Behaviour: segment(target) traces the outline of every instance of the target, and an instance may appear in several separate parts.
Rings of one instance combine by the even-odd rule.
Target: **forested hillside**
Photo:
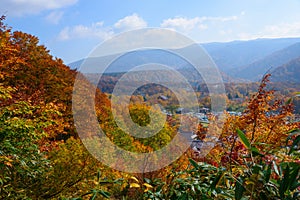
[[[297,58],[292,60],[285,64],[278,67],[272,71],[273,76],[272,77],[272,81],[277,82],[284,82],[295,83],[299,83],[300,81],[300,75],[299,77],[300,69],[300,57]]]
[[[264,74],[290,61],[295,59],[300,56],[300,43],[296,43],[292,45],[278,51],[274,52],[271,54],[248,65],[240,67],[237,69],[235,69],[232,75],[254,81],[260,80],[263,75]]]
[[[299,199],[300,193],[300,166],[299,149],[300,145],[299,124],[293,114],[293,100],[299,93],[288,94],[294,98],[288,98],[268,89],[270,74],[264,77],[256,90],[245,103],[245,108],[240,115],[230,115],[224,111],[226,116],[223,126],[216,122],[217,116],[210,113],[208,126],[198,123],[193,132],[201,143],[211,142],[209,135],[214,135],[217,141],[215,147],[204,157],[198,155],[207,150],[202,147],[196,156],[194,149],[189,149],[173,163],[157,171],[134,173],[128,173],[115,170],[101,163],[90,154],[82,143],[74,125],[72,106],[73,85],[76,78],[80,77],[80,85],[94,96],[95,112],[99,125],[112,143],[121,148],[138,154],[153,152],[166,147],[178,132],[181,118],[191,123],[196,119],[188,115],[177,114],[165,116],[162,129],[152,137],[146,138],[135,137],[123,131],[118,125],[113,117],[110,105],[110,96],[104,94],[78,72],[63,64],[62,60],[52,57],[46,47],[39,44],[38,38],[29,34],[12,30],[5,22],[5,17],[1,17],[0,22],[0,187],[0,199],[140,199],[287,199]],[[133,95],[128,108],[120,101],[116,109],[122,110],[129,109],[132,120],[141,126],[147,126],[150,122],[149,113],[161,112],[154,109],[138,95]],[[90,139],[96,144],[95,134],[86,133],[86,139]],[[129,124],[129,118],[122,118],[120,123]],[[103,151],[102,144],[97,142],[98,151]],[[121,163],[117,165],[135,165],[136,163]],[[156,162],[163,162],[165,158],[161,157]],[[183,127],[190,131],[192,127]],[[208,98],[205,103],[210,104]],[[85,126],[90,125],[87,120]],[[104,152],[110,156],[110,152]]]

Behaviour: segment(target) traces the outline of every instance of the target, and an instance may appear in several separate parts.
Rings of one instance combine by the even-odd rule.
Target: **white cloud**
[[[239,39],[246,40],[261,38],[279,38],[296,37],[300,37],[300,22],[294,22],[292,23],[284,23],[273,25],[268,25],[264,27],[261,31],[258,31],[254,33],[239,33],[238,35]]]
[[[205,28],[205,25],[201,24],[202,21],[201,20],[199,17],[188,19],[189,18],[180,17],[176,17],[174,18],[170,18],[165,20],[161,23],[161,27],[166,28],[168,28],[176,30],[185,32],[190,31],[196,27],[197,25],[200,27]]]
[[[49,23],[55,24],[58,24],[64,13],[63,11],[55,11],[51,12],[48,16],[47,14],[46,19]]]
[[[60,40],[66,40],[70,39],[70,28],[68,27],[66,27],[59,33],[58,38]]]
[[[75,4],[79,0],[1,0],[0,3],[0,12],[9,16],[21,16],[27,14],[35,14],[45,10],[50,10],[62,8],[68,6]]]
[[[79,25],[72,27],[65,27],[59,34],[58,39],[61,40],[66,40],[80,38],[98,38],[102,40],[108,39],[108,38],[112,37],[113,33],[113,31],[108,28],[103,27],[104,22],[98,22],[89,26]]]
[[[138,16],[138,15],[134,13],[134,14],[125,17],[121,19],[117,22],[114,24],[114,28],[124,31],[147,27],[147,22],[143,20],[144,19]]]
[[[97,38],[103,40],[107,39],[111,37],[117,32],[130,30],[134,29],[143,28],[147,27],[147,22],[145,21],[140,17],[136,14],[132,14],[134,15],[127,16],[117,21],[113,26],[109,26],[105,27],[104,22],[100,22],[92,24],[88,26],[84,25],[77,25],[73,27],[65,27],[59,34],[58,39],[61,40],[67,40],[79,38]]]
[[[262,36],[269,37],[299,37],[300,35],[300,22],[296,22],[292,23],[284,23],[277,25],[272,25],[266,26],[264,31],[263,32]]]
[[[237,20],[238,18],[237,16],[221,17],[210,17],[205,16],[201,17],[190,18],[182,17],[177,17],[166,19],[162,22],[160,26],[164,28],[168,28],[186,33],[187,33],[193,30],[203,30],[208,28],[208,24],[212,22],[223,22]]]
[[[121,19],[109,26],[104,26],[104,22],[99,22],[94,24],[88,25],[78,25],[71,27],[66,27],[60,32],[58,36],[59,40],[68,40],[80,38],[97,38],[103,40],[110,38],[117,33],[134,29],[143,28],[147,27],[147,22],[137,14],[132,14]],[[237,20],[238,18],[237,16],[215,17],[209,17],[205,16],[203,17],[197,17],[193,18],[179,17],[170,18],[165,20],[161,23],[161,28],[167,28],[179,31],[185,34],[190,35],[190,33],[195,35],[199,35],[199,31],[209,29],[207,34],[211,32],[213,28],[226,25],[225,22]],[[227,29],[222,28],[223,32],[220,32],[220,35],[231,35],[232,31],[228,31],[228,28],[224,27]]]

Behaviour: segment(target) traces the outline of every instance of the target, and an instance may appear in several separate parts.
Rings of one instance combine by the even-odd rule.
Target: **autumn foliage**
[[[61,59],[53,58],[45,47],[39,44],[38,38],[29,34],[17,31],[13,32],[11,28],[4,24],[5,17],[0,17],[0,199],[101,199],[106,198],[121,199],[299,199],[299,177],[300,167],[299,148],[300,144],[299,123],[294,120],[292,101],[283,96],[280,99],[276,91],[268,88],[269,75],[264,76],[256,92],[250,98],[240,116],[232,116],[228,114],[222,126],[214,122],[215,116],[209,116],[210,124],[207,128],[202,124],[193,128],[199,139],[205,141],[207,134],[214,135],[214,132],[222,131],[215,146],[206,157],[195,157],[190,149],[170,165],[158,171],[132,174],[117,171],[102,164],[88,152],[79,137],[74,124],[72,109],[72,101],[73,87],[76,77],[83,77],[80,73],[67,67]],[[84,78],[81,79],[81,86],[90,91],[94,99],[97,122],[110,140],[119,147],[128,151],[140,153],[149,153],[165,147],[177,135],[179,118],[177,115],[167,117],[162,129],[156,135],[149,138],[139,138],[128,134],[118,126],[114,118],[109,98]],[[120,123],[127,124],[132,119],[137,125],[146,126],[150,123],[149,112],[156,113],[158,120],[161,113],[151,108],[139,95],[131,97],[129,108],[131,119],[121,117]],[[83,139],[93,138],[96,134],[88,129]],[[116,109],[122,112],[127,106],[119,103]],[[194,119],[187,117],[187,126],[194,123]],[[179,102],[167,91],[173,104]],[[210,100],[205,97],[203,104],[208,105]],[[165,106],[175,109],[177,105],[173,107],[165,102]],[[159,101],[156,97],[152,99],[148,96],[152,101]],[[190,131],[192,127],[182,127]]]

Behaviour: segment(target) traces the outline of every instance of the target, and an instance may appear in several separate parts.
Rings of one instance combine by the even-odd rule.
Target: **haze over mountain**
[[[280,66],[300,56],[300,43],[296,43],[292,45],[280,50],[273,53],[267,56],[248,65],[236,68],[232,70],[229,74],[229,75],[250,80],[255,81],[259,80],[263,74],[264,74],[270,70],[274,70],[275,68]]]
[[[300,42],[300,38],[279,38],[275,39],[260,39],[245,41],[236,41],[224,43],[211,43],[201,44],[204,48],[209,54],[217,65],[222,71],[227,72],[231,69],[236,68],[250,64],[255,61],[262,59],[276,51],[280,50],[296,43]]]
[[[269,70],[275,72],[277,67],[284,65],[289,67],[289,62],[299,57],[300,57],[300,38],[279,38],[275,39],[260,39],[245,41],[235,41],[223,43],[206,43],[201,45],[216,64],[220,70],[223,78],[227,82],[253,81],[257,81]],[[159,63],[159,64],[171,66],[175,69],[180,69],[183,71],[193,66],[189,62],[173,53],[171,53],[167,50],[154,49],[150,50],[145,50],[129,52],[123,55],[111,55],[104,57],[95,57],[86,59],[82,59],[69,64],[72,69],[80,67],[84,61],[86,66],[90,66],[87,73],[99,73],[99,66],[105,66],[109,64],[109,68],[104,72],[109,73],[113,73],[126,72],[134,67],[149,63]],[[193,46],[180,49],[172,50],[174,52],[180,54],[193,54]],[[289,74],[298,69],[297,67],[291,68],[291,66],[288,70]],[[283,73],[282,69],[278,69],[277,80]],[[114,57],[119,58],[110,63]],[[295,73],[293,78],[297,79],[297,75]]]
[[[72,68],[76,68],[88,73],[99,73],[99,71],[105,70],[106,73],[113,73],[126,72],[135,67],[146,64],[151,63],[159,63],[159,64],[172,66],[175,68],[182,68],[189,64],[180,57],[173,54],[167,51],[163,50],[155,49],[147,50],[134,51],[123,54],[110,55],[101,57],[90,57],[86,59],[82,59],[68,65]],[[84,67],[80,66],[84,63]],[[106,69],[104,68],[109,67]]]
[[[283,82],[296,83],[300,83],[300,57],[290,61],[287,63],[278,67],[273,71],[271,72],[272,74],[271,80],[274,82]]]

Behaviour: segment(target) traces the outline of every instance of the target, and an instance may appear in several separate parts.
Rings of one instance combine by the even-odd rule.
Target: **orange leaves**
[[[279,156],[278,152],[281,151],[281,147],[285,145],[288,131],[289,131],[297,127],[297,124],[287,119],[292,119],[293,111],[291,104],[285,104],[283,101],[284,98],[279,96],[272,90],[267,90],[267,85],[270,76],[268,73],[262,80],[257,92],[252,96],[248,103],[247,107],[241,116],[230,116],[228,115],[223,127],[222,135],[220,138],[220,144],[216,146],[210,154],[211,157],[219,158],[211,154],[218,152],[221,158],[221,162],[226,166],[230,163],[230,165],[240,164],[244,163],[243,159],[250,159],[246,152],[251,143],[251,150],[256,154],[262,152],[266,152],[265,156],[277,154]],[[243,138],[245,140],[239,140],[236,131],[238,129],[244,131],[239,133],[239,138]]]
[[[11,99],[0,103],[3,105],[7,105],[21,101],[29,102],[33,105],[46,105],[49,103],[53,103],[53,109],[62,114],[62,115],[55,114],[51,115],[51,119],[57,121],[56,125],[45,129],[49,134],[50,137],[58,140],[67,138],[71,135],[75,136],[75,130],[72,120],[71,104],[74,80],[75,80],[76,71],[70,69],[63,64],[62,60],[53,58],[45,47],[39,44],[38,38],[29,34],[18,31],[12,32],[11,29],[4,25],[3,21],[5,17],[1,17],[0,28],[0,73],[3,78],[0,77],[2,85],[5,89],[9,87],[14,89],[10,94]]]
[[[0,163],[3,162],[4,164],[5,165],[9,167],[13,167],[13,164],[11,163],[15,162],[10,158],[12,156],[0,156]]]
[[[292,115],[292,106],[283,104],[282,100],[278,99],[274,99],[274,90],[267,90],[266,86],[270,76],[268,73],[262,80],[257,93],[253,96],[248,104],[248,106],[240,120],[243,126],[244,127],[239,127],[246,131],[250,137],[249,139],[254,142],[265,142],[273,144],[279,147],[281,143],[282,144],[285,134],[293,125],[291,124],[286,124],[286,118]]]

